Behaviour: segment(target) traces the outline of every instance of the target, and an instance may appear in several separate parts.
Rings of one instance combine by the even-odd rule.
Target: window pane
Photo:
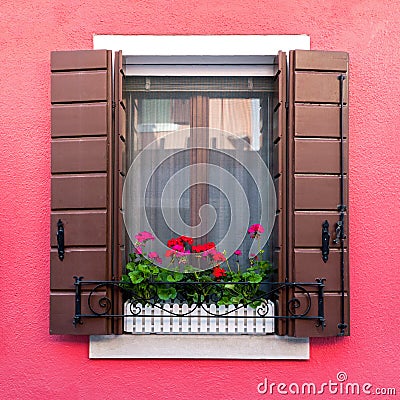
[[[219,251],[226,250],[229,256],[237,249],[241,249],[243,261],[252,253],[260,251],[247,233],[249,225],[263,221],[274,224],[270,217],[265,218],[265,214],[274,215],[275,210],[268,210],[271,199],[268,192],[271,188],[268,171],[270,148],[270,91],[221,91],[215,90],[222,78],[217,78],[215,83],[209,78],[182,78],[163,78],[166,90],[162,90],[161,82],[157,82],[157,90],[140,90],[140,82],[131,82],[126,86],[136,88],[126,92],[128,101],[128,158],[134,172],[126,204],[125,217],[132,242],[136,233],[144,230],[150,232],[158,238],[152,245],[153,250],[164,256],[167,242],[170,238],[182,235],[193,237],[196,245],[211,241],[216,244]],[[244,87],[243,78],[225,78],[223,82],[225,88],[229,87],[227,81],[231,80],[233,88]],[[187,90],[207,87],[214,90]],[[260,81],[257,87],[268,86]],[[164,260],[163,266],[167,266],[168,261]],[[261,248],[267,243],[263,240]],[[185,88],[185,79],[189,82]]]

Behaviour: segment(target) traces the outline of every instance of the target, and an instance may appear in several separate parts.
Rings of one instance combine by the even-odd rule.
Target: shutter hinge
[[[289,108],[289,104],[287,100],[285,103],[285,108],[288,109]]]
[[[116,108],[116,102],[114,101],[112,101],[112,109],[115,110]]]

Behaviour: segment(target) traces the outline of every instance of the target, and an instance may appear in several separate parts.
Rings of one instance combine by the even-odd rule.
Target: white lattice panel
[[[265,318],[257,318],[259,308],[255,309],[251,307],[241,307],[236,310],[233,305],[228,306],[204,305],[200,308],[197,308],[186,316],[176,316],[172,314],[187,314],[190,310],[187,304],[168,304],[152,306],[138,304],[134,305],[127,301],[124,305],[124,314],[134,316],[125,318],[124,328],[125,332],[134,333],[132,334],[159,333],[166,334],[170,333],[189,334],[265,334],[274,332],[274,319],[266,317],[274,315],[274,306],[272,302],[268,301],[268,311]],[[209,313],[221,316],[228,313],[229,318],[219,317],[214,317]],[[265,311],[260,309],[261,313]]]

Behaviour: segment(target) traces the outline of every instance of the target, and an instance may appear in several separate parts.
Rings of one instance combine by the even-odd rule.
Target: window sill
[[[146,335],[96,335],[90,336],[89,353],[89,358],[94,359],[123,358],[144,359],[255,359],[265,360],[271,359],[309,360],[309,338],[294,338],[274,336],[228,335],[150,335]]]

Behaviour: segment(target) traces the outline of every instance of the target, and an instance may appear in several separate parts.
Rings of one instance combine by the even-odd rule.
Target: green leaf
[[[166,279],[169,282],[177,282],[181,280],[182,280],[184,275],[182,273],[178,273],[176,271],[173,275],[169,274]]]
[[[126,270],[130,271],[134,271],[136,268],[136,264],[132,262],[128,263],[126,266]]]
[[[171,299],[175,299],[177,294],[176,289],[172,287],[167,288],[163,288],[159,287],[157,291],[157,294],[160,299],[165,301]]]
[[[128,274],[128,275],[130,279],[133,284],[137,284],[143,281],[144,279],[144,278],[143,274],[139,271],[133,271]]]
[[[167,281],[170,282],[175,282],[175,280],[173,276],[172,275],[168,275],[167,277]]]
[[[251,283],[258,283],[262,281],[262,276],[258,274],[254,274],[252,275],[248,278],[248,281]]]
[[[191,265],[186,265],[184,268],[184,272],[186,273],[190,273],[198,271],[199,270],[195,268]]]
[[[175,272],[174,274],[174,278],[176,282],[183,280],[184,276],[184,274],[179,272]]]
[[[227,305],[232,304],[232,303],[228,297],[225,296],[223,297],[219,300],[217,304],[220,306],[223,305]]]
[[[243,296],[239,295],[234,297],[233,297],[230,299],[232,303],[237,304],[239,304],[243,298]]]
[[[169,274],[165,271],[161,271],[163,272],[160,272],[157,276],[156,280],[160,282],[165,281],[163,282],[168,281],[168,278]]]
[[[204,302],[204,297],[203,295],[199,295],[201,296],[199,297],[198,293],[194,293],[193,295],[193,299],[194,303],[200,303]]]

